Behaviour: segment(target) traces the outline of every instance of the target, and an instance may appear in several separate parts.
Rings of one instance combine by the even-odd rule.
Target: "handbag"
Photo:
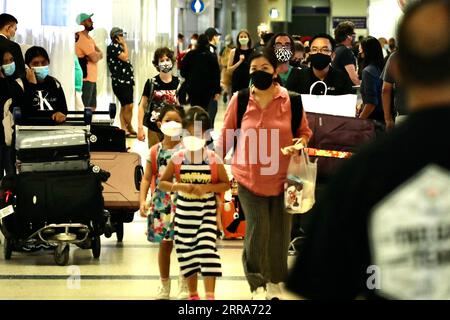
[[[313,206],[315,202],[315,190],[317,170],[317,160],[311,161],[306,150],[302,149],[299,155],[295,155],[291,157],[287,173],[287,178],[284,187],[285,206],[288,213],[295,214],[300,214],[308,212]]]
[[[340,95],[327,95],[327,91],[328,89],[326,83],[322,81],[317,81],[311,85],[310,90],[310,94],[301,94],[302,101],[305,112],[311,112],[331,115],[340,116],[351,117],[355,117],[356,115],[357,95],[352,94]],[[324,95],[313,95],[312,92],[314,88],[317,84],[322,84],[325,86],[325,90]]]

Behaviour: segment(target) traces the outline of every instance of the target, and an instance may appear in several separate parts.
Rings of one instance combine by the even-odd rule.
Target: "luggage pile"
[[[140,154],[128,151],[126,145],[126,138],[125,131],[106,122],[95,122],[91,127],[91,163],[110,173],[110,177],[107,182],[103,183],[103,189],[104,205],[110,214],[105,234],[109,238],[115,231],[118,242],[122,242],[124,234],[124,223],[130,223],[133,221],[135,212],[139,210],[140,204],[139,195],[140,185],[143,174],[143,169]]]
[[[17,174],[5,177],[2,181],[0,196],[2,217],[0,224],[1,230],[5,237],[4,246],[5,260],[11,259],[12,251],[29,251],[24,248],[37,248],[41,245],[54,250],[54,260],[59,265],[67,265],[69,258],[70,243],[85,249],[91,249],[94,258],[99,258],[101,250],[100,236],[104,233],[108,214],[104,209],[102,190],[102,183],[107,181],[109,174],[90,163],[90,123],[93,114],[88,108],[84,113],[84,117],[68,118],[63,125],[48,125],[48,116],[43,116],[45,125],[37,118],[20,119],[20,111],[14,110],[15,134],[13,141],[15,148]]]

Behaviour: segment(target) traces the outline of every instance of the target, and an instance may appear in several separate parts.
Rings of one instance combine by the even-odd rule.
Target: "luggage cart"
[[[3,217],[0,221],[0,229],[4,236],[4,255],[5,261],[11,259],[13,251],[21,251],[24,246],[32,244],[36,246],[42,244],[55,248],[54,253],[55,263],[62,266],[67,265],[69,257],[70,244],[74,244],[84,249],[91,249],[94,258],[99,258],[101,250],[100,236],[103,234],[109,213],[103,209],[103,200],[101,190],[101,182],[107,180],[109,175],[98,167],[89,165],[89,130],[93,112],[87,109],[83,112],[69,112],[79,117],[67,117],[65,124],[56,126],[36,125],[41,123],[48,124],[48,113],[44,112],[38,117],[23,119],[19,108],[13,111],[15,122],[16,149],[19,155],[20,147],[26,146],[30,150],[43,149],[54,150],[53,155],[62,155],[62,160],[50,162],[41,161],[36,164],[30,163],[26,166],[18,159],[17,164],[17,175],[3,179],[1,196],[3,210],[9,211],[8,215]],[[54,198],[59,197],[58,190],[73,187],[72,180],[76,182],[79,177],[87,187],[91,187],[88,194],[93,193],[91,200],[88,195],[85,200],[85,205],[93,207],[86,211],[93,216],[77,220],[81,214],[74,214],[72,209],[64,202],[65,198],[58,202],[53,199],[53,207],[48,200],[53,191]],[[86,141],[87,158],[73,160],[71,155],[61,151],[66,151],[81,141],[83,136]],[[43,217],[33,217],[33,205],[41,212],[48,207],[47,214]],[[36,184],[31,184],[36,190],[36,195],[25,192],[23,186],[30,185],[29,180]],[[74,195],[73,199],[78,207],[82,201]],[[111,110],[103,113],[115,116],[115,111]],[[66,216],[62,213],[68,212],[73,214]]]

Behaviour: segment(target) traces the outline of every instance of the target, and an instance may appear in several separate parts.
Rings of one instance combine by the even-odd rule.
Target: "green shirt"
[[[279,75],[282,81],[284,87],[285,83],[286,85],[287,80],[289,77],[293,68],[290,64],[287,72],[283,74],[281,72]]]
[[[75,91],[78,92],[82,92],[83,80],[83,72],[81,67],[77,56],[74,57],[75,67]]]

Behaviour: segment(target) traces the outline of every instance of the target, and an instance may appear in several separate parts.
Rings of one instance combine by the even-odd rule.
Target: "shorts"
[[[97,94],[96,84],[95,82],[83,81],[82,94],[82,100],[85,107],[92,107],[96,108],[97,104],[96,98]]]
[[[115,95],[118,99],[122,107],[133,103],[133,85],[124,83],[114,83],[112,87],[113,91]]]

